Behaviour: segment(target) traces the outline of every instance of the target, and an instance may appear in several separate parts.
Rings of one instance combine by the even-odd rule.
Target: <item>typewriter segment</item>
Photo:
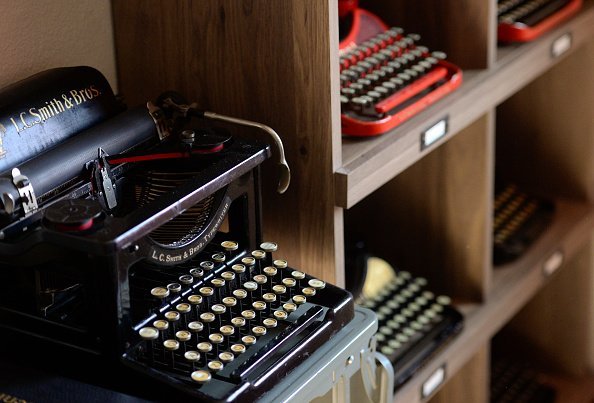
[[[493,208],[493,261],[495,265],[500,265],[514,260],[520,257],[540,235],[551,222],[554,211],[554,204],[549,201],[532,196],[523,191],[515,184],[509,184],[497,187]]]
[[[463,329],[463,317],[451,304],[451,298],[445,295],[437,295],[432,292],[425,278],[413,276],[409,271],[396,271],[385,260],[375,257],[368,257],[365,264],[367,268],[361,268],[366,272],[362,288],[356,302],[362,306],[376,312],[380,324],[376,336],[378,350],[391,360],[394,370],[394,388],[399,388],[434,354]]]
[[[498,38],[500,42],[525,42],[533,40],[556,26],[577,12],[581,8],[582,0],[498,0],[497,7],[498,29]]]
[[[381,27],[382,32],[371,36],[352,32],[340,42],[340,91],[342,132],[344,136],[374,136],[387,132],[455,89],[462,83],[462,73],[459,68],[446,61],[446,54],[439,51],[431,51],[420,44],[420,35],[405,33],[401,28],[395,27],[388,29],[376,16],[373,20],[367,13],[361,14],[362,10],[357,11],[353,18],[362,20],[357,24],[353,23],[362,32],[370,31],[361,25],[368,20]]]
[[[277,245],[272,242],[263,242],[259,249],[247,252],[234,241],[224,240],[214,247],[210,246],[196,258],[182,265],[173,267],[143,266],[133,273],[130,281],[132,305],[146,313],[136,327],[136,343],[125,355],[126,362],[136,368],[147,369],[149,374],[160,379],[174,379],[178,388],[207,401],[225,401],[241,390],[243,400],[250,396],[254,398],[265,392],[261,384],[271,385],[286,374],[285,366],[293,367],[316,347],[353,318],[353,301],[347,292],[289,267],[287,261],[277,258]]]

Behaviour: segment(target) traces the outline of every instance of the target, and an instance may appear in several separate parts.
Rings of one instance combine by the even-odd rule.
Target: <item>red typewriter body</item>
[[[445,55],[440,52],[430,53],[428,49],[418,44],[419,35],[413,34],[406,35],[400,28],[390,28],[377,16],[365,10],[353,7],[350,3],[351,9],[345,6],[340,8],[341,19],[350,18],[347,34],[342,36],[340,43],[341,100],[341,120],[343,136],[364,137],[380,135],[392,129],[435,102],[458,87],[462,81],[462,72],[458,67],[444,60]]]
[[[505,43],[518,42],[527,42],[532,41],[569,18],[580,10],[582,4],[582,0],[533,0],[526,1],[508,0],[500,0],[498,3],[498,40]]]

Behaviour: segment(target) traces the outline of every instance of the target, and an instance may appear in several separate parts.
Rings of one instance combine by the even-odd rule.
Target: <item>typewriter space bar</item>
[[[282,352],[283,348],[291,343],[299,342],[299,335],[318,319],[322,317],[324,311],[321,307],[317,306],[311,308],[297,319],[296,321],[288,326],[274,338],[269,341],[265,346],[260,347],[259,351],[251,357],[230,375],[236,381],[243,381],[253,372],[258,369],[263,373],[269,365],[261,365],[266,360],[275,361],[275,355]]]

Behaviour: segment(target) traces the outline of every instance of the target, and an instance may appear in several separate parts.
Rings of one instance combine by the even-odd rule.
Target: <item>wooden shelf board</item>
[[[420,391],[423,383],[439,368],[445,364],[448,380],[483,346],[523,307],[550,278],[543,275],[542,267],[545,261],[555,252],[559,250],[563,251],[565,259],[569,259],[589,237],[594,223],[594,211],[591,206],[558,200],[554,221],[548,231],[541,236],[524,256],[512,263],[494,269],[493,288],[485,303],[481,304],[461,304],[457,306],[465,317],[464,330],[439,353],[395,394],[395,402],[421,402]]]
[[[342,165],[335,173],[335,202],[338,207],[349,208],[410,166],[436,147],[456,134],[550,68],[583,44],[594,38],[594,2],[586,2],[582,11],[567,23],[550,32],[534,42],[516,46],[503,47],[498,50],[497,61],[492,68],[486,70],[464,71],[464,81],[460,88],[392,131],[376,138],[357,140],[343,139],[342,150]],[[445,117],[448,117],[449,131],[444,137],[425,150],[421,150],[420,143],[421,133]],[[560,57],[552,58],[551,49],[553,41],[569,31],[572,36],[572,47]]]

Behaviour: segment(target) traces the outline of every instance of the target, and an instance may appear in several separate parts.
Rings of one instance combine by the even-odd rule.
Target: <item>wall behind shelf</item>
[[[2,4],[2,24],[0,24],[0,53],[2,57],[2,69],[0,73],[0,88],[43,70],[55,67],[85,65],[95,67],[103,73],[113,87],[117,87],[111,13],[111,4],[109,0],[59,0],[45,1],[24,0]]]

